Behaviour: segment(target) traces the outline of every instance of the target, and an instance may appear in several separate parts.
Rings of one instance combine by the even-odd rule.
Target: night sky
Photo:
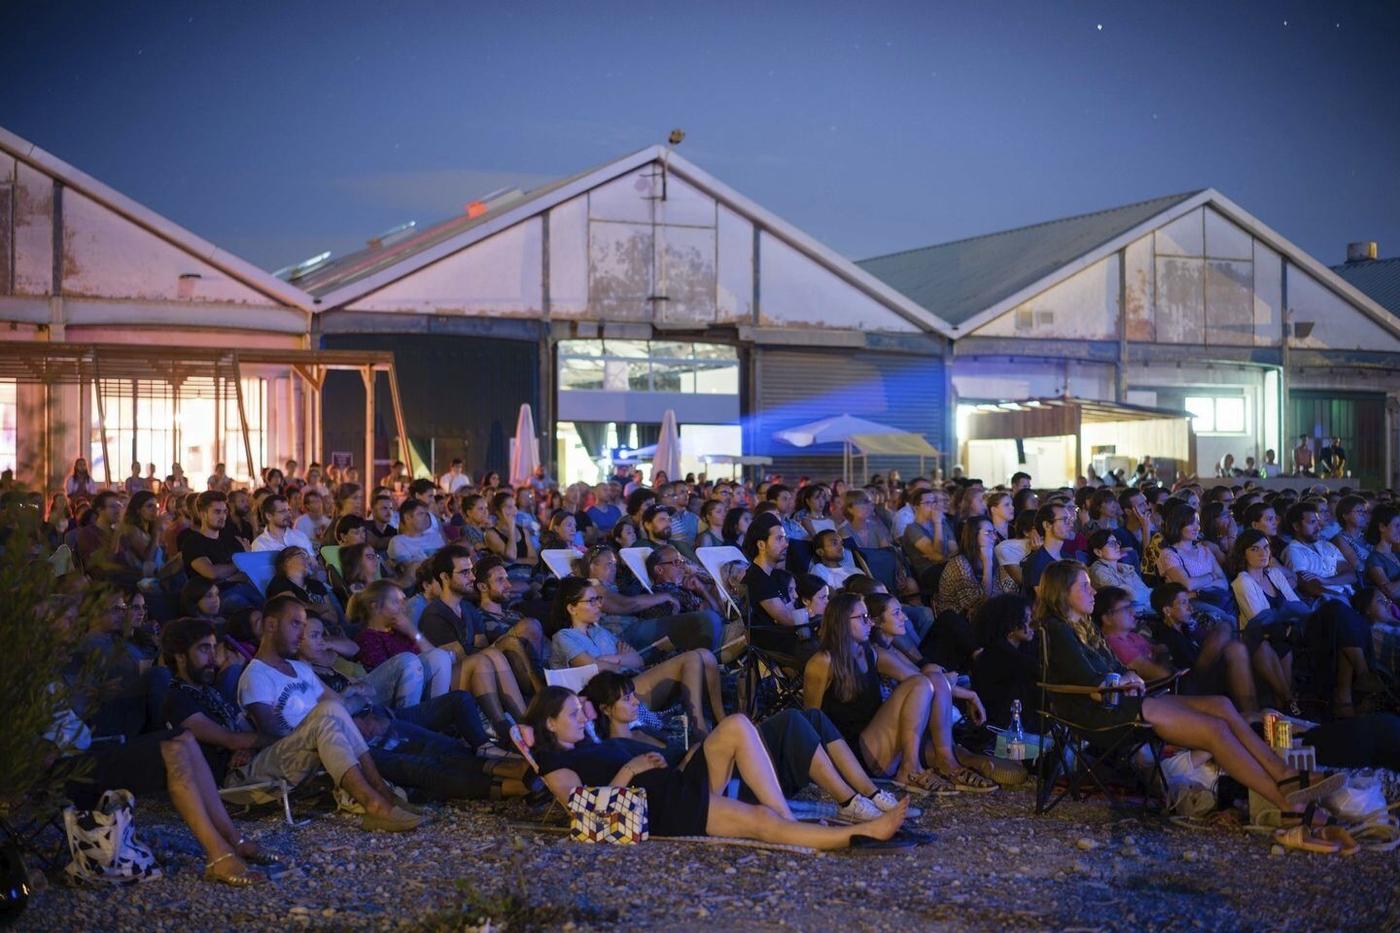
[[[225,248],[271,270],[328,248],[340,253],[405,220],[428,223],[457,212],[473,197],[507,184],[529,187],[661,141],[673,126],[688,131],[680,154],[847,256],[865,257],[1212,185],[1326,263],[1340,262],[1348,240],[1378,239],[1383,256],[1400,253],[1400,2],[1018,3],[508,3],[306,2],[154,3],[0,0],[0,124]]]

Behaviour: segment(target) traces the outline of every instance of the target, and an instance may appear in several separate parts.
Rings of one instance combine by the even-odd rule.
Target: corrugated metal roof
[[[1351,285],[1394,314],[1400,317],[1400,256],[1386,259],[1350,262],[1330,267],[1334,272]]]
[[[857,265],[951,324],[958,325],[1155,216],[1201,193],[1193,191],[1072,217],[858,261]]]
[[[437,223],[417,232],[378,247],[370,247],[336,258],[317,266],[307,274],[293,280],[294,284],[319,298],[333,290],[343,287],[393,265],[408,257],[438,244],[474,227],[490,222],[506,211],[542,197],[611,163],[604,164],[538,187],[518,196],[495,199],[484,213],[472,216],[465,212]]]

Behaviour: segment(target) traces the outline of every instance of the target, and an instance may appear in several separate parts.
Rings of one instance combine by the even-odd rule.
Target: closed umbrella
[[[517,420],[515,436],[512,443],[509,474],[511,485],[519,487],[528,483],[539,463],[538,442],[536,437],[532,412],[529,403],[521,404]]]
[[[663,416],[660,430],[660,434],[652,460],[654,477],[657,471],[664,471],[669,480],[675,480],[680,471],[681,446],[675,410],[667,409]]]

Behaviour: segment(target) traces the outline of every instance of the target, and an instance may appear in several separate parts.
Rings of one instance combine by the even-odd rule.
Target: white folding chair
[[[835,522],[829,518],[811,519],[811,525],[815,533],[825,530],[835,531],[836,527]]]
[[[565,548],[561,549],[546,549],[541,551],[541,558],[550,571],[557,577],[562,579],[572,574],[573,562],[582,557],[582,552],[572,548]]]
[[[592,677],[599,672],[598,664],[588,664],[583,666],[557,669],[546,669],[544,672],[547,685],[565,687],[578,694]]]
[[[646,559],[652,554],[652,549],[647,547],[622,548],[620,555],[628,568],[647,591],[649,593],[653,592],[649,574],[646,567]]]
[[[298,821],[294,819],[290,804],[291,786],[284,780],[274,779],[261,782],[222,788],[218,792],[220,798],[237,806],[253,807],[279,800],[282,804],[283,816],[287,825],[293,827],[303,826],[310,822],[309,818]]]
[[[732,544],[723,546],[705,547],[696,549],[696,555],[704,568],[713,580],[718,591],[737,615],[742,618],[742,613],[737,602],[725,587],[723,576],[723,567],[734,561],[742,561],[746,566],[749,562],[740,549]]]

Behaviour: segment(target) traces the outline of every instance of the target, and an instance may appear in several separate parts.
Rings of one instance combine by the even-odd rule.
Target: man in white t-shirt
[[[471,478],[465,472],[464,461],[460,458],[454,458],[451,463],[449,471],[440,478],[439,485],[450,495],[472,485]]]
[[[369,830],[406,831],[419,827],[424,818],[401,807],[375,767],[364,737],[338,695],[324,685],[309,665],[295,659],[307,620],[304,606],[288,593],[271,598],[263,608],[263,629],[258,651],[242,672],[238,686],[238,701],[261,734],[281,737],[257,753],[237,774],[240,784],[281,779],[295,785],[321,767],[366,810],[362,825]],[[218,735],[200,735],[196,729],[197,739],[221,745]]]
[[[837,533],[833,530],[826,529],[818,532],[814,540],[814,561],[810,569],[811,573],[826,581],[829,587],[834,591],[842,588],[849,577],[861,573],[852,556]]]
[[[1356,574],[1337,547],[1321,537],[1321,517],[1317,506],[1309,502],[1300,502],[1290,507],[1286,515],[1286,523],[1295,538],[1283,551],[1281,562],[1298,575],[1297,591],[1307,598],[1325,597],[1345,601],[1349,600],[1357,580]]]
[[[404,500],[399,510],[399,533],[389,539],[388,554],[390,560],[407,569],[412,568],[444,546],[446,542],[441,532],[431,527],[431,511],[420,501],[414,498]]]
[[[331,517],[326,510],[327,500],[316,490],[308,488],[302,492],[302,506],[305,512],[297,518],[293,525],[293,529],[312,541],[319,542],[332,521]]]

